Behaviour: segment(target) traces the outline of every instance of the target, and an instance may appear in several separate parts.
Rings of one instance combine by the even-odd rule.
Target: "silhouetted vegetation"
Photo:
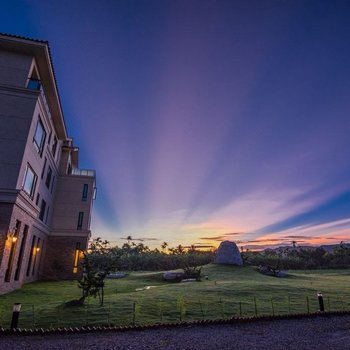
[[[152,250],[147,246],[142,243],[135,243],[129,235],[127,242],[120,247],[116,246],[111,246],[108,241],[103,241],[99,238],[95,239],[90,245],[90,247],[85,257],[89,262],[92,269],[102,271],[107,273],[118,270],[125,271],[158,271],[201,266],[212,262],[214,258],[214,251],[201,251],[194,246],[186,247],[180,245],[176,247],[172,247],[168,248],[168,244],[165,241],[161,246],[162,251],[156,248]]]
[[[342,242],[331,251],[328,251],[321,247],[315,248],[287,247],[274,250],[266,250],[262,252],[255,252],[247,251],[242,253],[245,264],[247,265],[260,266],[258,265],[268,266],[274,269],[311,269],[350,268],[350,246]]]

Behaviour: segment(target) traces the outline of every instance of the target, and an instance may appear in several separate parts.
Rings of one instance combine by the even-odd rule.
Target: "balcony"
[[[85,169],[81,169],[75,168],[73,169],[72,170],[71,175],[80,176],[96,177],[96,173],[95,170]]]

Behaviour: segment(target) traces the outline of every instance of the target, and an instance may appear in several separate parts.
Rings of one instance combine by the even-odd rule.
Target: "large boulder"
[[[234,242],[230,241],[224,241],[220,243],[220,244],[215,257],[214,263],[218,264],[222,264],[239,265],[239,266],[243,265],[243,261],[241,255],[237,246]]]
[[[163,274],[163,279],[167,281],[179,282],[183,279],[185,275],[184,272],[178,272],[168,271]]]

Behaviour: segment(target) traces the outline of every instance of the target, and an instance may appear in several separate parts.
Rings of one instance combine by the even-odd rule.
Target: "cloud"
[[[349,191],[320,204],[317,206],[303,213],[291,216],[284,220],[279,221],[261,228],[255,231],[256,234],[260,234],[287,230],[298,226],[307,225],[313,226],[332,222],[350,218],[350,191]]]
[[[131,237],[120,237],[120,239],[124,240],[139,241],[143,242],[144,241],[159,241],[159,239],[157,238],[152,238],[154,237],[150,238],[148,237],[140,238],[129,236]]]
[[[220,235],[218,236],[202,237],[201,237],[198,239],[213,241],[221,241],[225,239],[227,237],[224,235]]]

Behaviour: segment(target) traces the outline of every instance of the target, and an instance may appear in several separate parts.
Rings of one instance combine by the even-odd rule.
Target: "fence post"
[[[57,311],[57,317],[56,319],[57,327],[61,326],[60,325],[60,310],[61,306],[59,305],[58,304]]]
[[[275,316],[275,313],[273,300],[271,297],[271,303],[272,311],[272,315]]]
[[[32,328],[35,328],[36,327],[35,316],[35,307],[33,303],[32,306]]]
[[[310,313],[310,311],[309,298],[310,297],[306,296],[307,311],[307,313]]]
[[[200,299],[199,298],[199,303],[202,316],[202,319],[204,319],[204,312],[202,304]]]
[[[89,323],[88,322],[88,311],[89,303],[87,303],[85,309],[85,324],[87,327]]]
[[[289,294],[288,296],[288,309],[290,315],[291,313],[291,298]]]
[[[163,315],[162,302],[163,301],[159,300],[159,307],[160,321],[163,322]]]
[[[133,320],[132,324],[135,325],[136,319],[136,303],[137,302],[133,301]]]
[[[225,318],[224,307],[223,302],[221,297],[220,296],[219,300],[221,308],[222,315],[223,319]]]
[[[258,316],[258,312],[257,307],[256,297],[254,295],[254,302],[255,316],[257,317]]]

